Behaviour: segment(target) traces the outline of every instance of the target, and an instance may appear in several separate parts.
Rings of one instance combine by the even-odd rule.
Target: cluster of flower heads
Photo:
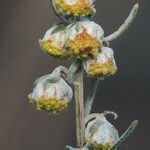
[[[65,59],[73,56],[77,58],[78,59],[82,59],[84,63],[84,66],[85,70],[90,77],[103,77],[107,76],[112,75],[117,71],[116,63],[115,62],[113,50],[111,48],[103,46],[104,38],[104,33],[103,29],[99,25],[92,21],[86,20],[82,20],[84,21],[79,21],[71,24],[67,26],[62,25],[56,25],[48,30],[42,40],[40,40],[40,45],[43,51],[44,51],[52,56]]]
[[[40,48],[45,52],[54,57],[62,59],[69,59],[70,57],[74,57],[77,59],[82,60],[83,67],[89,77],[94,78],[102,79],[107,76],[115,74],[117,70],[117,68],[114,57],[114,53],[112,49],[108,46],[104,46],[104,42],[108,42],[116,38],[124,32],[129,26],[132,22],[136,15],[139,5],[137,4],[134,6],[129,16],[123,25],[119,29],[118,31],[109,36],[105,38],[104,36],[104,32],[101,26],[92,21],[89,20],[96,12],[94,5],[95,0],[50,0],[54,10],[57,15],[67,23],[67,25],[63,23],[55,25],[47,31],[43,38],[39,40]],[[61,72],[63,69],[56,68],[52,74],[46,75],[36,80],[33,87],[33,91],[28,97],[37,110],[43,110],[49,113],[58,114],[66,109],[73,96],[73,91],[69,84],[71,79],[66,80],[61,76]],[[126,132],[120,137],[116,128],[104,117],[108,113],[112,113],[113,115],[116,113],[110,112],[99,114],[95,117],[91,118],[87,115],[90,119],[84,122],[85,124],[85,142],[82,148],[73,148],[67,145],[66,149],[71,150],[116,150],[119,144],[129,136],[133,132],[137,125],[137,121],[133,122]],[[64,71],[67,78],[73,77],[68,75],[72,71]]]
[[[126,20],[124,24],[119,28],[117,32],[115,32],[108,37],[104,37],[104,32],[101,26],[92,21],[88,20],[96,13],[94,6],[95,0],[50,0],[52,7],[57,15],[67,23],[62,23],[55,25],[48,30],[42,39],[39,40],[40,48],[45,52],[54,57],[62,59],[67,59],[71,57],[82,60],[83,67],[89,77],[94,78],[102,79],[107,76],[115,74],[117,70],[117,68],[114,57],[114,53],[112,49],[108,46],[104,46],[104,42],[108,42],[116,38],[122,34],[130,25],[133,21],[137,13],[139,7],[138,3],[134,6],[129,16]],[[72,97],[72,89],[64,79],[60,77],[58,80],[52,81],[51,78],[52,75],[48,75],[43,77],[42,77],[36,81],[34,85],[33,92],[29,96],[30,101],[35,105],[38,110],[43,110],[54,113],[58,113],[62,111],[67,108],[68,103]]]
[[[95,0],[51,0],[56,13],[60,16],[65,20],[66,19],[70,21],[72,20],[72,23],[66,25],[62,23],[55,25],[48,30],[42,39],[39,40],[39,43],[42,50],[48,54],[54,57],[62,59],[69,59],[70,57],[74,57],[77,59],[82,59],[83,65],[86,72],[89,77],[96,78],[102,78],[112,75],[116,72],[117,68],[115,63],[113,50],[111,48],[103,46],[104,38],[104,33],[103,29],[99,25],[94,22],[89,20],[89,17],[94,15],[95,11],[94,4]],[[41,77],[35,81],[33,92],[29,96],[30,100],[38,110],[44,110],[50,113],[58,114],[59,113],[67,108],[69,102],[72,98],[72,89],[64,79],[60,77],[55,82],[50,78],[52,78],[52,74]]]
[[[82,59],[84,68],[89,77],[96,78],[101,78],[112,75],[116,72],[117,68],[115,63],[113,50],[111,48],[103,46],[104,32],[102,28],[93,21],[85,20],[83,21],[79,21],[75,23],[65,26],[62,24],[56,25],[48,30],[42,40],[39,41],[42,50],[52,56],[59,58],[64,59],[68,58],[72,56],[76,57],[78,59]],[[55,82],[51,80],[51,75],[47,75],[42,77],[35,82],[33,90],[33,93],[29,95],[30,101],[35,105],[38,110],[46,110],[44,111],[55,113],[55,114],[60,112],[67,108],[68,103],[72,97],[72,91],[70,87],[62,77],[55,81]]]

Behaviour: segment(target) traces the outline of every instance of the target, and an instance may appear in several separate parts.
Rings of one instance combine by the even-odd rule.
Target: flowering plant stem
[[[80,65],[77,72],[76,72],[74,84],[75,88],[75,98],[76,114],[76,131],[77,143],[77,147],[80,148],[84,145],[84,133],[85,129],[84,120],[84,105],[83,90],[83,74],[82,63],[80,62],[79,61]]]
[[[111,111],[105,111],[102,113],[94,113],[90,114],[97,89],[100,80],[103,80],[105,77],[113,75],[116,72],[117,68],[115,61],[113,49],[109,47],[109,43],[114,40],[118,38],[127,30],[134,20],[139,8],[139,3],[135,4],[129,15],[123,24],[118,29],[118,30],[104,38],[104,32],[101,26],[90,20],[90,19],[96,12],[94,5],[95,0],[83,0],[81,4],[80,3],[81,0],[49,0],[55,13],[63,22],[59,23],[48,30],[42,40],[38,40],[43,51],[51,55],[62,59],[66,59],[70,57],[75,56],[75,60],[72,64],[69,69],[63,66],[58,67],[50,74],[41,77],[36,80],[33,86],[33,92],[29,96],[30,102],[33,103],[37,110],[44,110],[50,113],[54,114],[58,114],[67,108],[68,104],[71,100],[74,94],[75,98],[76,122],[76,127],[77,149],[70,146],[66,146],[66,150],[94,150],[99,149],[112,150],[116,150],[121,143],[128,139],[135,129],[139,121],[134,121],[130,126],[124,133],[120,138],[118,132],[105,117],[108,113],[113,115],[116,120],[117,114]],[[84,87],[83,78],[84,73],[84,69],[90,80],[90,88],[86,100],[84,97]],[[70,86],[70,85],[74,85],[74,93]],[[106,46],[104,45],[104,41],[108,45]],[[79,8],[82,6],[83,10]]]

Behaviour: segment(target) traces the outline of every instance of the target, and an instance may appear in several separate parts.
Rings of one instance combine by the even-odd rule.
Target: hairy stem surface
[[[127,30],[128,30],[128,29],[133,22],[137,14],[139,8],[139,4],[137,4],[139,3],[135,4],[131,11],[129,15],[121,27],[119,27],[119,29],[115,32],[104,39],[104,41],[109,42],[114,40],[118,38]]]
[[[84,127],[85,129],[84,124],[84,107],[83,92],[83,71],[81,66],[80,66],[76,74],[75,79],[74,85],[75,87],[75,97],[76,113],[76,129],[77,143],[77,147],[80,148],[84,145]]]

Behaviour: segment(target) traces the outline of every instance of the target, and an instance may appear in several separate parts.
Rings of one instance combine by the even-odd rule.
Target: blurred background
[[[12,0],[0,0],[0,146],[2,150],[62,150],[66,144],[75,146],[75,124],[74,101],[71,102],[68,110],[57,117],[53,117],[44,112],[39,112],[33,109],[32,105],[28,101],[27,96],[32,90],[33,82],[39,77],[52,72],[54,68],[61,64],[68,66],[71,64],[71,61],[64,61],[52,58],[40,50],[38,41],[53,24],[60,21],[55,15],[47,0]],[[136,2],[140,2],[140,9],[135,21],[128,31],[119,39],[111,43],[111,47],[115,50],[115,56],[119,70],[116,75],[101,82],[100,83],[93,107],[93,112],[102,112],[105,110],[112,110],[118,113],[119,117],[115,122],[110,116],[110,119],[121,134],[124,132],[133,120],[138,119],[140,123],[134,135],[119,148],[122,150],[137,150],[148,149],[150,136],[149,102],[150,98],[150,51],[149,47],[150,27],[150,0],[97,0],[96,4],[97,10],[97,14],[94,18],[95,21],[100,24],[105,31],[105,35],[108,35],[117,29],[121,25],[128,15],[132,7]],[[88,90],[89,85],[87,84],[85,91],[85,96]]]

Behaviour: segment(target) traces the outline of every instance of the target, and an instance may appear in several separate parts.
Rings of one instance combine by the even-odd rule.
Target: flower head
[[[70,27],[70,24],[69,26],[66,43],[66,48],[67,48],[72,51],[77,58],[87,58],[89,56],[97,55],[99,50],[100,49],[103,38],[104,32],[102,28],[99,25],[92,21],[84,20],[86,21],[82,21],[78,22]]]
[[[55,81],[51,80],[51,76],[50,75],[46,75],[36,80],[34,85],[33,92],[28,96],[31,102],[35,105],[36,109],[40,110],[44,110],[50,113],[52,113],[56,114],[61,112],[67,108],[68,104],[72,98],[73,93],[71,87],[67,84],[65,80],[61,78],[58,79],[60,80]]]
[[[100,116],[94,120],[89,122],[86,128],[85,132],[85,136],[86,144],[94,143],[93,144],[94,150],[108,150],[112,145],[118,141],[119,137],[118,132],[112,124],[108,122],[103,114],[100,114]]]
[[[107,47],[103,47],[102,46],[101,51],[94,59],[89,59],[85,61],[84,67],[88,75],[92,77],[103,77],[115,74],[117,70],[117,67],[115,62],[113,50],[111,48]]]
[[[69,57],[70,55],[70,54],[64,47],[66,39],[66,33],[64,28],[65,27],[61,25],[57,25],[53,27],[48,30],[42,40],[39,40],[40,45],[43,51],[44,51],[52,56],[65,59]]]
[[[86,17],[90,17],[94,15],[96,11],[93,4],[95,0],[52,0],[53,6],[55,9],[56,13],[57,13],[62,16],[62,17],[67,19],[74,20],[74,18]]]

